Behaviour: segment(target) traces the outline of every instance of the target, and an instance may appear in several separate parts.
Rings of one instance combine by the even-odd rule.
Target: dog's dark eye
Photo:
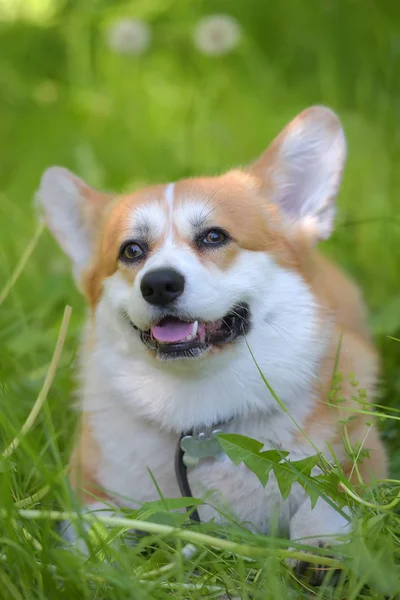
[[[133,242],[129,242],[122,247],[120,251],[120,259],[126,262],[133,262],[139,259],[144,257],[145,253],[144,248],[137,243]]]
[[[207,246],[216,245],[220,245],[224,243],[228,239],[228,235],[223,231],[219,229],[210,229],[204,236],[201,241],[202,245]]]

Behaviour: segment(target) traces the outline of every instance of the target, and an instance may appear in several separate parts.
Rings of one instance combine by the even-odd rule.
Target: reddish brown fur
[[[71,486],[82,503],[89,504],[97,500],[110,501],[109,496],[101,488],[98,483],[97,474],[99,463],[101,459],[101,451],[93,435],[89,424],[87,415],[83,414],[81,418],[81,422],[78,441],[71,456],[69,466],[69,478]]]
[[[377,433],[373,417],[361,415],[356,412],[365,409],[352,397],[357,397],[359,388],[365,390],[368,402],[372,402],[376,392],[376,384],[379,368],[377,354],[373,346],[365,322],[366,310],[359,290],[352,280],[326,259],[310,248],[305,251],[304,246],[299,251],[297,265],[297,269],[309,284],[318,300],[323,315],[334,315],[335,323],[330,347],[320,368],[319,382],[315,390],[317,401],[303,428],[310,440],[322,431],[326,431],[326,442],[334,448],[336,456],[342,463],[348,475],[352,474],[352,480],[357,479],[357,472],[350,463],[342,440],[347,433],[351,445],[364,442],[364,450],[370,450],[370,457],[364,458],[359,467],[359,473],[365,483],[372,478],[384,479],[387,475],[387,461],[382,443]],[[336,400],[332,396],[335,369],[341,380]],[[359,382],[356,387],[351,383],[354,378]],[[369,430],[369,423],[373,423],[373,428]]]
[[[98,205],[100,214],[97,218],[99,223],[97,238],[97,245],[94,260],[84,276],[83,289],[90,306],[95,307],[101,297],[102,283],[104,279],[110,276],[119,268],[129,283],[133,283],[137,270],[131,267],[125,268],[118,260],[120,246],[125,241],[132,213],[135,208],[149,201],[158,200],[162,202],[163,186],[153,186],[130,195],[115,197],[105,206]]]

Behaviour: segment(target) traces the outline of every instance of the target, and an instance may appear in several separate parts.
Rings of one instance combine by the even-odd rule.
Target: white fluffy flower
[[[240,40],[241,34],[241,29],[237,20],[229,15],[214,15],[203,18],[199,21],[195,29],[194,38],[195,47],[203,53],[211,56],[227,54],[237,46]]]
[[[148,49],[151,43],[151,31],[149,26],[144,21],[127,18],[114,22],[109,28],[107,32],[107,38],[109,47],[114,51],[121,54],[142,54]]]

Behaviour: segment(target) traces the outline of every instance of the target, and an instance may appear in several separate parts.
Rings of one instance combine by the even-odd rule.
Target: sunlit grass
[[[400,487],[400,404],[400,209],[400,152],[398,120],[399,9],[395,3],[301,2],[270,3],[252,0],[245,6],[238,0],[229,3],[229,12],[239,20],[244,33],[239,48],[224,58],[206,58],[194,48],[192,32],[201,15],[228,11],[228,3],[210,2],[12,2],[0,4],[0,206],[0,598],[82,598],[103,600],[162,598],[285,598],[373,599],[394,598],[399,583],[400,521],[397,504]],[[307,549],[276,537],[253,534],[233,522],[225,529],[209,523],[196,527],[160,512],[160,506],[112,517],[99,516],[111,529],[94,528],[86,539],[93,552],[89,558],[62,546],[56,523],[67,514],[81,527],[96,516],[80,517],[65,477],[65,466],[73,441],[77,413],[73,412],[74,368],[84,310],[83,301],[73,285],[67,262],[47,232],[41,232],[32,199],[42,171],[51,164],[64,164],[94,185],[108,189],[126,190],[151,182],[170,181],[193,174],[212,173],[253,160],[295,113],[316,102],[332,106],[342,118],[348,139],[349,157],[340,198],[335,236],[323,247],[362,284],[370,308],[372,328],[382,355],[383,379],[376,412],[391,456],[391,479],[363,492],[348,485],[345,496],[351,506],[354,530],[341,549],[312,551],[324,556],[310,560],[341,571],[336,585],[317,590],[295,577],[283,560]],[[110,21],[125,14],[150,21],[153,42],[147,53],[139,57],[117,55],[108,48],[104,32]],[[140,535],[133,546],[121,543],[133,518]],[[73,307],[66,333],[58,337],[66,304]],[[366,413],[361,402],[356,410]]]
[[[0,0],[0,21],[16,21],[20,19],[24,19],[38,23],[47,23],[55,13],[55,4],[54,0]]]

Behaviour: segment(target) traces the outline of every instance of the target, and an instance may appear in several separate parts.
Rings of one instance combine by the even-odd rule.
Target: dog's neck
[[[154,424],[157,429],[173,432],[177,435],[194,429],[200,431],[219,423],[229,424],[228,429],[232,430],[233,425],[245,435],[251,420],[253,429],[270,429],[277,420],[288,420],[260,374],[259,370],[296,421],[301,424],[311,408],[316,369],[323,347],[320,339],[315,340],[313,330],[308,331],[310,342],[304,351],[305,341],[301,343],[302,354],[296,351],[296,346],[289,344],[268,327],[260,337],[260,330],[252,332],[246,337],[258,363],[256,364],[246,344],[240,343],[225,351],[189,364],[182,360],[179,364],[160,363],[148,356],[141,341],[132,331],[119,328],[119,323],[110,318],[108,311],[103,311],[92,325],[90,332],[89,347],[83,357],[84,409],[91,411],[113,411],[119,407],[130,418]],[[233,416],[235,422],[229,423]]]

